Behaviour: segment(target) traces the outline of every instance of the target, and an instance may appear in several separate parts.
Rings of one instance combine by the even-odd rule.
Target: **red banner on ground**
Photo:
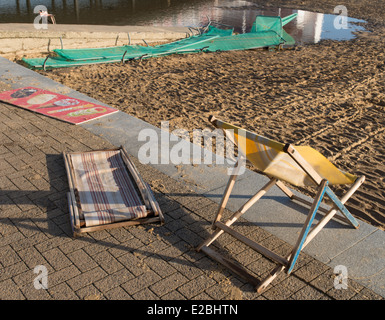
[[[37,88],[31,87],[26,87],[0,93],[0,101],[2,101],[31,111],[74,124],[79,124],[113,113],[118,112],[118,110],[113,108],[92,103],[60,94]]]

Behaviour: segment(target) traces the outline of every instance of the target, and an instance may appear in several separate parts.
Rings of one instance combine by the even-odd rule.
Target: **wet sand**
[[[213,129],[207,121],[209,114],[282,142],[309,145],[320,151],[341,169],[357,175],[366,175],[366,181],[349,202],[349,207],[355,216],[385,230],[385,57],[383,36],[385,29],[385,4],[381,1],[345,1],[349,16],[367,20],[366,28],[372,32],[360,33],[357,39],[343,42],[323,41],[319,44],[296,47],[277,52],[262,50],[172,56],[124,64],[110,64],[41,72],[46,76],[154,125],[160,127],[161,121],[169,121],[171,130],[181,128],[189,130],[208,128]],[[340,3],[333,0],[320,0],[316,5],[309,1],[285,1],[285,7],[333,14],[333,8]],[[273,6],[282,4],[274,0],[268,2]],[[336,193],[344,192],[342,187]]]

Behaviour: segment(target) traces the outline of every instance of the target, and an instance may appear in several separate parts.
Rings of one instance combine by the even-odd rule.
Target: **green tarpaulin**
[[[197,52],[212,52],[236,50],[244,50],[265,47],[273,47],[281,45],[291,45],[295,42],[293,38],[284,31],[283,26],[295,18],[297,13],[284,18],[272,16],[257,16],[250,32],[242,34],[234,34],[232,29],[222,29],[211,26],[206,27],[206,32],[173,42],[166,44],[154,46],[129,45],[100,48],[74,49],[54,49],[55,56],[51,56],[46,58],[23,58],[23,60],[29,67],[37,69],[56,68],[77,66],[89,64],[110,63],[135,59],[145,59],[153,57],[158,57],[173,54],[183,54]]]

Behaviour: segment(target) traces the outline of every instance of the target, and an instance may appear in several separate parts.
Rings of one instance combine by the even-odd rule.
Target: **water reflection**
[[[352,32],[364,30],[364,28],[353,23],[364,21],[348,18],[348,29],[335,29],[333,23],[336,16],[299,10],[272,8],[266,9],[262,8],[251,0],[247,1],[237,0],[131,0],[39,0],[38,2],[29,0],[16,0],[11,2],[7,0],[0,0],[0,22],[5,23],[15,22],[32,23],[35,17],[33,11],[34,6],[38,4],[47,6],[49,12],[55,14],[57,24],[88,24],[111,25],[142,25],[165,26],[193,26],[207,21],[207,15],[214,21],[235,27],[235,32],[244,33],[249,31],[257,15],[266,15],[285,16],[297,12],[299,16],[285,27],[286,31],[293,36],[298,44],[305,43],[316,43],[323,39],[349,40],[355,36]]]

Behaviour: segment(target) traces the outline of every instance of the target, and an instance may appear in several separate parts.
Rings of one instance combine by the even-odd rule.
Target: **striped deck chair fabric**
[[[81,208],[84,218],[87,227],[146,217],[147,211],[145,206],[139,197],[132,182],[129,174],[122,159],[119,155],[119,149],[106,152],[93,152],[74,154],[69,155],[74,166],[75,177],[77,181],[77,190],[80,198]]]

